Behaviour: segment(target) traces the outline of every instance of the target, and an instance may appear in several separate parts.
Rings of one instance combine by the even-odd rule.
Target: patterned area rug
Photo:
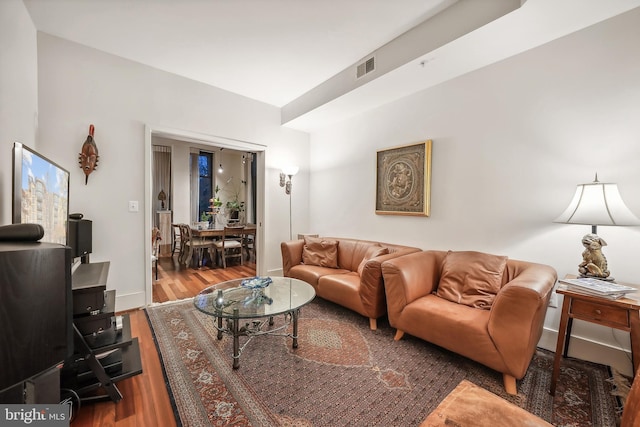
[[[417,426],[464,378],[559,426],[616,426],[618,400],[611,395],[610,372],[606,366],[570,359],[563,361],[555,398],[548,394],[554,353],[539,349],[524,379],[518,382],[518,396],[509,396],[503,390],[502,375],[470,360],[408,335],[398,342],[393,340],[394,331],[383,318],[378,320],[378,331],[369,331],[367,319],[332,303],[317,298],[302,309],[299,324],[299,348],[291,349],[291,338],[280,336],[258,336],[248,343],[241,355],[239,370],[232,370],[232,338],[226,335],[219,341],[212,318],[197,311],[190,300],[150,307],[147,312],[163,363],[170,391],[177,410],[177,422],[185,426],[343,426]],[[275,328],[286,320],[281,316],[275,319]],[[240,340],[241,347],[247,338]]]

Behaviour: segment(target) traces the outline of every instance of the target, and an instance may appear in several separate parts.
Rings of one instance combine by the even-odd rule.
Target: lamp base
[[[585,249],[582,253],[583,261],[578,265],[579,277],[593,278],[608,281],[613,281],[613,279],[610,275],[606,258],[602,252],[601,247],[608,245],[604,240],[594,233],[591,233],[584,236],[581,242]]]

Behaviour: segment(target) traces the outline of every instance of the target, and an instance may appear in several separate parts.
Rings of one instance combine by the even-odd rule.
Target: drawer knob
[[[596,309],[595,312],[597,315],[601,315],[602,314],[600,309]]]

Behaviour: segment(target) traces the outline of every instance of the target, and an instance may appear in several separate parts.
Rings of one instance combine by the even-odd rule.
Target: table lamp
[[[553,221],[558,223],[591,225],[591,232],[582,238],[582,244],[585,248],[582,254],[583,260],[578,266],[579,277],[589,277],[604,280],[613,281],[608,268],[607,261],[600,249],[608,244],[597,234],[597,225],[619,226],[640,225],[640,220],[631,212],[622,199],[616,184],[599,182],[596,174],[593,183],[579,184],[572,200],[566,210]]]

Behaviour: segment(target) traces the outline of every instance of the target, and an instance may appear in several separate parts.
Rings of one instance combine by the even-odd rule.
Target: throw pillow
[[[328,240],[323,238],[319,238],[304,236],[304,243],[302,258],[303,263],[307,265],[313,265],[325,267],[336,268],[338,267],[338,241],[334,240]]]
[[[369,260],[378,256],[387,254],[389,253],[388,248],[377,245],[372,245],[366,250],[364,257],[360,263],[357,269],[358,275],[361,276],[364,269],[365,265]]]
[[[507,257],[471,251],[465,251],[457,252],[449,251],[442,264],[440,281],[436,292],[438,296],[453,302],[481,309],[489,309],[497,293],[501,288],[503,272],[507,261]]]

